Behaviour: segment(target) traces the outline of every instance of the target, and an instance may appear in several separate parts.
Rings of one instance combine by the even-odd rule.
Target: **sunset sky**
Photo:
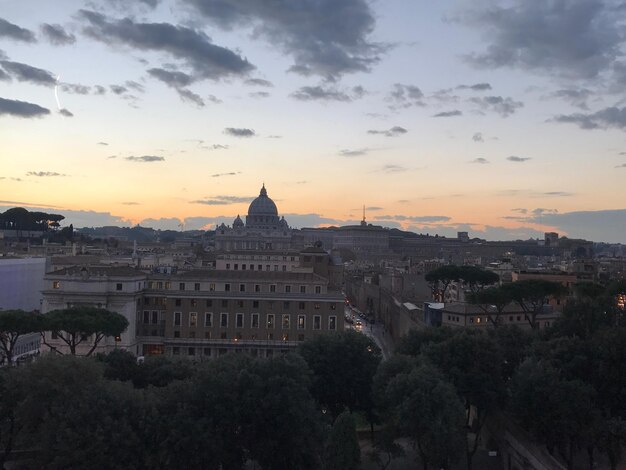
[[[138,224],[159,228],[205,229],[244,214],[263,183],[292,227],[346,224],[360,221],[364,204],[368,222],[424,233],[454,235],[459,229],[489,240],[539,237],[547,230],[594,240],[626,243],[626,2],[591,0],[429,1],[401,0],[0,0],[0,212],[16,205],[64,214],[76,227]]]

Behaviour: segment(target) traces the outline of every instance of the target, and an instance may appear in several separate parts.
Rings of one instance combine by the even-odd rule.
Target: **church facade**
[[[252,201],[248,209],[245,224],[239,215],[234,220],[232,226],[228,226],[223,223],[216,227],[215,240],[215,249],[221,251],[239,251],[243,250],[268,251],[289,250],[292,246],[292,231],[284,217],[279,217],[276,205],[268,195],[265,186],[263,185],[257,198]]]

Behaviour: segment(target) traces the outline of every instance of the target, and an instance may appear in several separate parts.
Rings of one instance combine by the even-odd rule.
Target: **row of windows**
[[[250,271],[255,271],[255,264],[241,264],[241,270],[247,270],[248,266]],[[233,263],[233,270],[239,270],[240,266],[238,263]],[[256,270],[259,271],[263,271],[263,265],[258,263]],[[279,265],[273,265],[273,271],[278,273],[279,269]],[[265,271],[271,271],[271,265],[265,265]],[[287,265],[281,265],[283,273],[287,271]],[[226,270],[231,270],[231,264],[226,262]]]
[[[259,357],[260,354],[268,358],[273,356],[273,350],[271,349],[258,351],[256,348],[249,349],[237,348],[233,350],[226,348],[217,348],[213,349],[211,348],[189,347],[182,347],[174,346],[172,349],[172,355],[179,355],[198,356],[202,355],[206,357],[217,356],[222,356],[231,351],[238,354],[247,353],[254,357]],[[297,340],[300,341],[304,341],[304,335],[298,335]],[[287,337],[284,341],[289,341]],[[284,351],[280,352],[284,354]]]
[[[205,299],[203,303],[200,299],[189,299],[189,307],[197,307],[203,304],[209,308],[220,305],[219,306],[225,309],[229,308],[229,305],[234,305],[237,308],[244,308],[251,302],[254,309],[258,309],[261,301],[255,300],[250,301],[240,300],[234,300],[232,304],[226,299],[215,300],[213,299]],[[144,297],[144,305],[167,306],[167,298],[149,297]],[[306,302],[301,301],[295,302],[287,301],[283,301],[282,306],[285,311],[295,307],[296,303],[299,310],[306,310]],[[181,307],[183,304],[183,299],[177,298],[174,301],[174,307]],[[274,301],[269,301],[265,303],[269,310],[274,308]],[[316,310],[318,310],[322,307],[320,302],[314,302],[312,307]],[[330,310],[336,310],[336,303],[330,303]]]
[[[278,260],[279,258],[278,256],[262,255],[257,256],[243,255],[225,255],[223,259],[239,259],[246,260],[244,259],[259,260],[264,260],[264,259],[268,261],[273,260]],[[282,256],[282,261],[287,261],[288,256]],[[290,256],[290,261],[296,261],[295,256]]]
[[[211,312],[204,312],[204,327],[209,327],[218,326],[221,328],[229,328],[230,313],[220,313],[219,317]],[[260,328],[260,313],[251,313],[246,323],[244,313],[237,313],[233,315],[235,320],[234,328],[245,328],[247,324],[251,328]],[[267,313],[264,326],[268,329],[274,329],[276,326],[276,320],[280,321],[281,329],[291,329],[291,314],[276,315]],[[189,327],[198,327],[198,312],[190,312],[188,316],[188,321]],[[296,324],[297,329],[306,329],[307,325],[307,320],[306,315],[297,315]],[[320,315],[314,315],[312,318],[312,329],[317,330],[322,330],[322,320]],[[337,317],[333,315],[328,317],[328,322],[327,326],[328,330],[337,330]],[[182,325],[182,312],[174,312],[173,319],[173,326],[177,327]],[[219,325],[214,324],[214,318],[219,320]],[[146,318],[145,314],[150,312],[144,312],[144,321]],[[154,314],[158,312],[151,312]]]
[[[148,289],[162,289],[169,290],[172,288],[171,281],[148,281]],[[311,293],[311,286],[303,285],[299,285],[298,291],[295,290],[295,286],[289,285],[285,285],[283,289],[285,293],[298,292],[302,294]],[[241,283],[238,286],[238,292],[248,292],[246,291],[262,292],[262,288],[260,284],[255,284],[252,286]],[[235,286],[230,283],[225,283],[219,285],[226,292],[235,291]],[[181,291],[191,290],[191,283],[180,282],[177,289]],[[216,291],[217,283],[208,283],[208,291],[212,292]],[[267,292],[278,292],[276,284],[270,284]],[[322,294],[322,286],[317,284],[314,288],[314,292],[317,294]],[[193,283],[193,291],[201,291],[201,283]],[[121,290],[121,284],[117,284],[120,288],[117,290]],[[229,265],[227,265],[227,269],[229,269]]]

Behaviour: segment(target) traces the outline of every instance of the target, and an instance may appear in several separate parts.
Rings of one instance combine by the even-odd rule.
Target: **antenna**
[[[365,214],[365,205],[363,205],[363,221],[367,220],[366,219]]]

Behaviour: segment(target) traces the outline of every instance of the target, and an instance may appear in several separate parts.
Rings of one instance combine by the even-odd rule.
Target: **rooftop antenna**
[[[361,222],[361,225],[364,226],[366,225],[365,208],[365,205],[363,205],[363,218]]]

